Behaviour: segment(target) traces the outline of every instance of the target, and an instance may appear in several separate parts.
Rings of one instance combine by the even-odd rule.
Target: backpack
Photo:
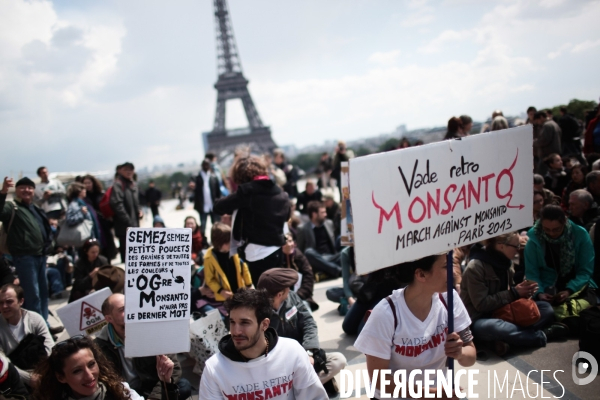
[[[600,342],[598,339],[600,336],[600,307],[592,307],[582,311],[579,315],[579,350],[587,352],[593,355],[598,360],[600,360]]]
[[[110,204],[110,200],[113,190],[114,184],[106,190],[101,199],[99,205],[99,209],[104,218],[112,218],[114,215],[114,211]],[[122,182],[121,184],[124,191],[125,188]]]
[[[390,306],[393,313],[394,319],[394,333],[397,328],[398,324],[398,322],[396,308],[390,296],[388,296],[385,298]],[[442,303],[446,309],[447,311],[448,307],[447,304],[441,293],[438,293],[439,298]],[[364,319],[365,324],[372,312],[372,310],[368,310],[365,315]]]
[[[105,218],[112,218],[114,215],[114,211],[110,205],[110,198],[112,194],[113,188],[113,186],[110,186],[105,192],[102,197],[100,201],[99,206],[100,211],[104,217]]]

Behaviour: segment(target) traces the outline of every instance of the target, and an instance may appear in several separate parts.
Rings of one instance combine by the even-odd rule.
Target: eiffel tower
[[[214,86],[217,91],[217,103],[213,131],[203,133],[203,139],[205,151],[213,152],[222,159],[233,153],[236,147],[240,145],[248,145],[252,152],[261,154],[272,151],[276,146],[271,136],[270,127],[264,126],[248,90],[247,86],[249,81],[244,77],[231,24],[226,0],[214,0],[217,44],[217,58],[218,80]],[[232,99],[241,99],[249,125],[247,128],[227,130],[225,126],[226,114],[226,101]]]

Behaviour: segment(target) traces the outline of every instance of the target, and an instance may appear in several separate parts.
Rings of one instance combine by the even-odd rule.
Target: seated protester
[[[107,400],[111,399],[126,400],[143,400],[143,398],[122,379],[111,364],[103,355],[101,351],[91,338],[77,335],[56,345],[50,357],[40,365],[36,371],[40,377],[40,383],[33,394],[37,400],[74,399]],[[173,362],[165,356],[153,357],[160,378],[169,393],[163,392],[161,400],[172,399],[177,399],[178,393],[177,386],[170,381],[174,368]]]
[[[184,221],[184,227],[192,229],[192,259],[196,265],[203,265],[203,257],[202,253],[203,245],[203,237],[201,233],[200,228],[195,217],[189,215]]]
[[[569,197],[569,210],[570,214],[569,219],[574,223],[585,228],[588,232],[592,226],[600,217],[600,211],[597,203],[595,203],[592,195],[587,191],[583,189],[579,189],[572,192]]]
[[[575,163],[569,171],[569,176],[570,180],[563,192],[561,205],[566,211],[569,207],[569,198],[571,193],[576,190],[581,189],[585,189],[586,185],[585,176],[587,169],[579,163]]]
[[[392,294],[394,290],[404,287],[406,285],[399,279],[395,265],[384,269],[372,272],[364,276],[357,276],[355,280],[350,283],[350,288],[356,299],[353,305],[349,308],[342,324],[342,328],[347,335],[359,335],[366,321],[365,317],[368,311],[373,309],[377,304],[387,296]],[[353,256],[348,258],[353,261]]]
[[[596,295],[589,289],[598,288],[592,279],[594,268],[594,250],[588,232],[583,228],[569,221],[560,206],[548,205],[543,208],[540,213],[540,218],[528,232],[529,240],[525,248],[525,274],[526,278],[538,284],[538,288],[534,295],[534,299],[553,303],[556,319],[567,324],[572,331],[577,332],[577,322],[573,313],[568,310],[582,311],[597,302]]]
[[[544,177],[538,174],[534,174],[534,191],[539,191],[543,193],[544,197],[544,205],[553,204],[560,204],[561,201],[559,196],[557,196],[550,190],[544,187],[545,183]]]
[[[228,314],[224,307],[223,301],[219,301],[215,300],[215,294],[206,283],[205,274],[205,266],[200,266],[194,273],[192,276],[192,291],[190,299],[190,312],[207,313],[215,309],[218,309],[224,322],[228,325],[228,322],[226,318]]]
[[[348,309],[356,302],[356,294],[352,292],[351,283],[354,287],[363,283],[363,277],[357,277],[354,261],[354,246],[348,246],[341,251],[342,286],[343,287],[335,287],[327,289],[326,294],[327,299],[333,302],[340,303],[338,310],[339,314],[343,316],[347,315]]]
[[[204,400],[224,400],[236,397],[237,388],[253,388],[247,392],[248,397],[281,400],[285,399],[322,400],[329,398],[310,362],[305,350],[296,340],[280,337],[274,329],[269,327],[272,314],[272,305],[268,293],[263,290],[241,290],[227,300],[225,305],[230,315],[230,334],[222,338],[219,343],[219,352],[208,359],[202,375],[198,398]]]
[[[302,214],[307,215],[307,206],[309,202],[314,201],[322,201],[322,195],[321,191],[317,189],[315,183],[310,180],[306,180],[305,190],[298,195],[296,205],[296,209]]]
[[[247,264],[253,278],[256,282],[261,274],[268,269],[280,266],[282,257],[281,248],[285,243],[284,226],[290,215],[289,199],[286,193],[267,177],[267,167],[261,158],[253,156],[247,156],[238,158],[232,168],[232,173],[235,183],[239,185],[236,192],[215,202],[214,212],[220,215],[227,214],[236,214],[233,218],[233,240],[240,245],[237,252],[242,252],[242,257]]]
[[[593,170],[586,175],[586,183],[587,187],[586,188],[593,196],[596,203],[600,204],[600,171],[596,170]]]
[[[556,153],[552,153],[543,160],[547,168],[547,171],[544,177],[545,187],[553,192],[557,196],[561,197],[564,189],[567,185],[569,179],[563,165],[562,159],[560,155]]]
[[[336,216],[340,210],[340,206],[339,205],[334,199],[331,195],[327,195],[323,196],[323,202],[326,208],[327,219],[329,219],[333,221],[335,221]]]
[[[543,192],[536,190],[534,190],[533,205],[533,220],[534,222],[538,220],[539,218],[539,214],[541,210],[544,206],[544,196]]]
[[[297,232],[297,241],[298,247],[304,254],[307,258],[315,273],[320,272],[324,273],[332,278],[338,278],[341,274],[341,258],[340,253],[336,253],[335,248],[334,227],[332,221],[326,219],[326,209],[323,203],[314,201],[308,204],[307,210],[310,221],[302,225]]]
[[[290,291],[290,287],[294,286],[298,280],[298,275],[292,270],[285,268],[275,268],[263,273],[257,285],[257,289],[265,289],[272,298],[272,315],[270,319],[270,327],[274,329],[279,336],[293,339],[302,345],[307,352],[309,358],[328,394],[333,395],[338,393],[337,386],[333,378],[346,366],[346,360],[343,354],[336,352],[325,352],[320,348],[317,324],[299,296],[294,292]]]
[[[100,268],[106,265],[110,265],[110,261],[100,254],[100,245],[98,241],[90,238],[82,247],[82,255],[75,264],[73,272],[74,281],[69,300],[69,303],[79,299],[89,294],[93,288],[93,280],[97,275]]]
[[[408,287],[394,291],[388,300],[382,300],[374,309],[354,345],[357,349],[365,354],[368,369],[372,384],[376,384],[375,398],[381,399],[379,378],[374,376],[374,371],[379,370],[390,369],[392,374],[397,370],[404,369],[408,377],[412,369],[435,369],[445,371],[447,357],[452,357],[463,367],[473,366],[476,359],[476,352],[469,326],[471,321],[459,296],[453,291],[455,332],[445,334],[443,328],[447,327],[448,313],[446,306],[447,293],[441,294],[446,291],[446,254],[439,254],[395,266],[401,279],[408,283]],[[409,343],[413,343],[414,338],[420,338],[422,343],[427,343],[420,354],[415,351]],[[423,388],[422,397],[427,392],[440,396],[436,391],[436,375],[433,379],[433,386]],[[395,386],[393,380],[387,387],[386,393],[392,394]]]
[[[471,259],[463,273],[460,296],[473,322],[471,329],[475,339],[490,342],[495,342],[495,350],[498,356],[503,356],[509,350],[509,346],[524,346],[534,348],[546,346],[547,341],[566,337],[569,329],[563,324],[553,324],[554,314],[551,304],[545,301],[536,301],[541,317],[539,321],[529,327],[520,327],[510,322],[495,318],[491,318],[491,314],[496,310],[521,298],[530,298],[537,290],[537,283],[530,281],[524,281],[515,286],[513,278],[515,273],[512,262],[520,248],[519,234],[514,232],[503,234],[488,240],[485,244],[485,250],[474,246],[472,250]]]
[[[153,228],[166,228],[164,221],[162,217],[158,215],[155,215],[153,219]]]
[[[231,228],[224,224],[217,222],[212,226],[211,233],[211,241],[213,246],[208,249],[204,257],[204,268],[205,284],[214,294],[214,299],[218,302],[223,302],[232,296],[240,288],[248,288],[252,287],[252,279],[247,266],[240,258],[238,254],[230,256],[230,244]]]
[[[77,182],[73,182],[68,189],[68,197],[69,203],[66,214],[66,222],[68,226],[76,226],[87,220],[92,221],[93,225],[92,234],[92,238],[100,239],[100,226],[95,214],[90,211],[87,204],[84,199],[86,198],[86,190],[84,184]]]
[[[99,348],[102,354],[114,365],[114,369],[128,384],[134,390],[147,399],[164,399],[164,384],[163,377],[157,363],[157,357],[161,360],[164,356],[156,356],[125,358],[125,347],[124,296],[118,292],[108,297],[102,304],[102,312],[108,322],[96,336],[95,343]],[[187,380],[181,377],[182,373],[181,367],[176,354],[166,356],[173,364],[171,377],[166,383],[176,384],[177,389],[167,386],[169,400],[186,399],[191,396],[191,385]],[[171,392],[176,390],[179,392],[178,396],[172,396]]]
[[[297,249],[291,233],[285,234],[286,240],[286,244],[282,247],[283,257],[283,262],[282,267],[292,269],[297,272],[298,276],[301,278],[300,285],[297,290],[294,290],[298,295],[312,311],[318,310],[319,306],[312,298],[314,287],[314,277],[312,269],[308,261],[301,251]]]
[[[455,286],[455,290],[460,294],[461,290],[460,289],[461,282],[462,280],[463,266],[467,264],[470,259],[470,253],[471,245],[464,246],[453,248],[453,279]]]
[[[22,380],[26,385],[34,386],[34,378],[31,373],[38,363],[50,354],[54,341],[42,316],[32,311],[23,309],[24,297],[23,288],[11,284],[6,284],[0,288],[0,348],[10,359],[17,369]],[[38,354],[37,359],[32,359],[31,354]],[[27,357],[22,353],[26,349]]]
[[[29,398],[29,394],[20,377],[19,373],[16,368],[5,354],[0,351],[0,399],[25,399]]]

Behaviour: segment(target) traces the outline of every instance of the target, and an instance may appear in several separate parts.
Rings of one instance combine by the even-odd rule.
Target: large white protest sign
[[[353,159],[350,162],[350,194],[353,214],[355,251],[357,270],[361,274],[448,250],[533,225],[533,178],[532,129],[530,124],[522,127],[476,135],[456,140],[446,141]]]
[[[65,328],[70,336],[81,334],[86,335],[91,335],[97,333],[107,323],[101,311],[102,304],[106,298],[110,296],[112,292],[109,288],[104,288],[68,304],[58,309],[57,313]]]
[[[126,332],[125,353],[129,357],[181,352],[189,350],[190,286],[192,235],[191,228],[129,228],[127,234],[125,292],[125,314]]]

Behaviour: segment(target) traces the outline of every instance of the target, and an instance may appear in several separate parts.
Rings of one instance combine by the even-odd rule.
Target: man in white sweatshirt
[[[248,289],[239,291],[226,301],[225,306],[230,314],[230,335],[225,336],[219,343],[220,352],[212,356],[207,362],[201,379],[199,397],[204,400],[237,400],[251,398],[258,400],[270,399],[277,400],[289,399],[308,400],[324,400],[328,396],[310,362],[306,352],[298,342],[291,339],[278,337],[274,329],[269,327],[272,308],[270,297],[266,291]]]
[[[43,343],[48,356],[50,355],[54,342],[43,317],[35,312],[21,308],[24,302],[24,293],[22,287],[9,284],[0,287],[0,349],[11,358],[13,352],[21,342],[30,334],[38,337],[40,341],[43,339]],[[24,364],[12,359],[13,363],[22,364],[20,365],[15,365],[23,382],[31,387],[37,377],[33,376],[32,371],[39,360],[21,360]]]

